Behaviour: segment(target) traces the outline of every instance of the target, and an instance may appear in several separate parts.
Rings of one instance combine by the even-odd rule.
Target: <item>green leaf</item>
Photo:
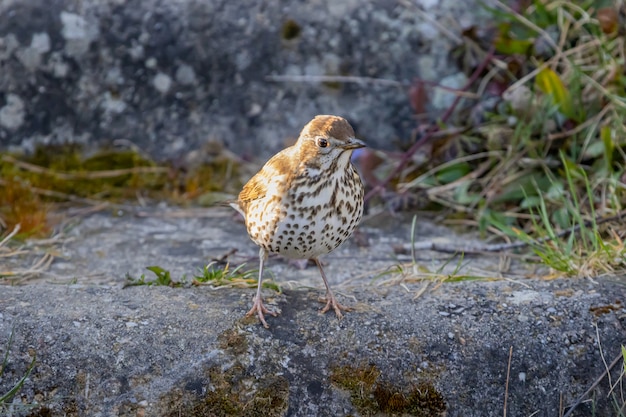
[[[533,207],[538,207],[540,203],[541,197],[537,196],[527,196],[527,197],[523,199],[520,203],[520,208],[525,209],[527,209]]]
[[[550,182],[544,173],[538,172],[530,172],[523,176],[522,176],[502,189],[501,193],[491,201],[495,203],[510,202],[518,202],[525,198],[533,197],[539,195],[539,193],[546,190],[550,186]]]
[[[517,237],[517,232],[512,228],[511,224],[513,220],[511,217],[508,217],[502,213],[486,209],[482,213],[482,215],[479,219],[479,224],[482,224],[485,229],[489,226],[493,226],[510,236]]]
[[[567,176],[571,176],[572,179],[578,180],[582,180],[586,179],[583,168],[575,162],[569,158],[568,158],[563,154],[561,154],[564,172]],[[573,190],[576,189],[570,183],[570,189]]]
[[[557,73],[550,68],[546,67],[538,73],[535,79],[535,88],[552,97],[553,103],[559,106],[561,112],[566,116],[576,121],[576,116],[569,91],[562,81]]]
[[[534,38],[522,39],[514,38],[511,34],[511,24],[507,23],[499,24],[498,34],[494,42],[494,45],[497,52],[509,55],[516,54],[527,55],[534,45]]]
[[[479,194],[470,192],[469,189],[472,184],[472,181],[463,181],[454,191],[454,199],[458,204],[468,205],[473,204],[480,200],[483,197]]]
[[[557,25],[557,13],[551,12],[547,9],[546,5],[542,1],[538,0],[533,0],[534,9],[535,13],[531,16],[527,16],[532,21],[540,27],[544,29],[552,25]]]
[[[9,402],[22,387],[26,380],[30,375],[35,366],[36,362],[36,355],[33,355],[31,362],[26,372],[18,382],[4,394],[0,394],[0,407],[4,404]],[[2,377],[8,363],[8,356],[13,342],[14,328],[12,328],[10,333],[8,342],[6,347],[6,351],[2,363],[0,363],[0,377]]]
[[[604,150],[606,165],[610,173],[612,170],[613,163],[614,143],[612,137],[612,130],[610,126],[603,126],[600,131],[600,135],[604,146]]]
[[[436,175],[437,180],[444,184],[448,184],[457,180],[468,174],[471,170],[471,166],[467,162],[464,162],[448,166],[440,170]]]
[[[172,280],[170,271],[158,266],[150,266],[145,268],[152,272],[156,275],[156,279],[157,280],[145,283],[148,285],[166,286],[177,287],[182,286],[182,282],[179,282]]]
[[[22,387],[26,380],[30,375],[35,366],[36,362],[36,355],[34,355],[28,368],[26,372],[22,377],[9,391],[2,395],[0,395],[0,404],[8,403],[13,397]]]
[[[589,144],[584,151],[584,157],[587,158],[597,158],[606,153],[606,144],[601,141],[595,141]]]
[[[550,186],[544,196],[547,200],[552,201],[561,201],[564,197],[564,184],[561,182],[555,182],[550,183]]]
[[[558,225],[560,229],[565,229],[571,226],[572,220],[569,212],[567,207],[561,207],[553,211],[551,218],[553,222]]]
[[[169,271],[166,270],[161,267],[157,266],[150,266],[145,268],[152,272],[156,275],[158,276],[169,275]]]

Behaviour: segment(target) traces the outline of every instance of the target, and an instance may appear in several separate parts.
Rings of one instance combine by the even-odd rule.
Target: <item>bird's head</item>
[[[329,166],[334,163],[344,164],[348,164],[353,150],[367,146],[363,142],[356,138],[353,129],[346,119],[337,116],[329,115],[318,115],[305,126],[300,134],[298,141],[296,145],[300,150],[301,154],[301,159],[314,165],[316,165],[320,168]]]

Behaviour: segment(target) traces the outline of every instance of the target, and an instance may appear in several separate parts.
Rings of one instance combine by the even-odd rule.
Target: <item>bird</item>
[[[339,320],[343,317],[342,311],[351,310],[338,302],[331,289],[319,257],[329,253],[350,237],[362,218],[363,210],[364,187],[358,172],[351,160],[352,152],[367,145],[356,137],[353,128],[345,118],[332,115],[316,115],[302,130],[295,144],[277,153],[245,184],[236,201],[229,204],[243,216],[248,235],[259,247],[259,272],[257,289],[252,308],[246,313],[247,318],[256,314],[264,327],[269,328],[264,315],[278,315],[263,304],[261,293],[264,266],[270,253],[276,253],[290,259],[310,259],[317,265],[326,288],[326,305],[319,313],[325,313],[332,308]]]

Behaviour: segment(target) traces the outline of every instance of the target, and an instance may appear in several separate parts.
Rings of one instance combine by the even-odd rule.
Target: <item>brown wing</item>
[[[249,180],[244,186],[238,197],[238,201],[239,205],[244,212],[246,212],[248,204],[252,201],[257,199],[262,198],[266,195],[267,189],[266,183],[263,179],[264,176],[262,174],[263,170],[262,170]]]
[[[251,201],[264,198],[268,195],[268,185],[274,179],[282,175],[289,174],[293,172],[298,163],[298,158],[294,158],[295,147],[290,147],[280,152],[272,157],[257,174],[252,177],[244,186],[238,197],[238,204],[245,213]]]

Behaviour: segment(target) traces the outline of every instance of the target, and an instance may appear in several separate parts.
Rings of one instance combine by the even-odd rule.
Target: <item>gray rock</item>
[[[265,158],[280,149],[316,114],[339,114],[353,121],[359,136],[378,148],[409,140],[414,123],[407,97],[408,86],[415,76],[431,81],[448,80],[447,85],[458,87],[459,72],[449,54],[458,43],[461,31],[480,21],[484,14],[477,1],[455,2],[441,0],[413,2],[373,1],[261,2],[133,0],[54,0],[5,0],[0,3],[0,88],[0,149],[31,150],[38,144],[73,142],[97,147],[130,141],[154,157],[171,159],[199,147],[209,139],[221,141],[240,155]],[[269,81],[269,75],[374,77],[399,81],[405,87],[371,84]],[[446,105],[451,95],[435,90],[434,111]]]
[[[497,274],[514,279],[493,281],[470,281],[429,285],[425,269],[439,270],[442,278],[456,265],[448,256],[424,251],[416,256],[417,274],[411,272],[412,264],[403,264],[404,276],[387,273],[398,264],[392,247],[409,239],[410,217],[375,216],[365,221],[358,232],[369,239],[370,247],[358,247],[353,240],[325,258],[329,277],[342,302],[354,308],[339,322],[333,314],[319,315],[322,282],[315,268],[300,270],[273,256],[267,266],[285,292],[264,291],[265,302],[282,314],[268,319],[271,329],[264,329],[255,318],[244,319],[254,290],[188,286],[181,288],[139,286],[122,288],[126,271],[137,277],[146,265],[159,265],[171,271],[174,278],[193,273],[199,266],[233,248],[255,266],[256,249],[232,214],[223,210],[181,211],[143,209],[94,214],[68,230],[52,249],[49,242],[31,242],[23,249],[53,252],[58,258],[46,274],[24,286],[0,286],[0,358],[9,353],[0,383],[0,393],[6,393],[25,373],[34,356],[37,364],[14,400],[2,412],[9,416],[23,416],[34,410],[42,415],[91,416],[265,415],[308,416],[387,415],[438,415],[445,403],[447,416],[503,416],[510,348],[512,352],[508,384],[508,416],[559,415],[561,406],[573,403],[605,369],[600,349],[608,361],[617,356],[626,334],[624,327],[626,287],[618,281],[573,279],[548,280],[521,278],[519,265]],[[594,391],[595,404],[582,403],[573,415],[610,415],[614,410],[605,380]],[[466,255],[461,273],[476,277],[480,271],[493,271],[499,259]],[[415,235],[424,240],[445,236],[459,242],[459,237],[426,221],[418,221]],[[622,368],[614,368],[614,382]],[[13,333],[13,345],[6,344]]]
[[[372,415],[386,408],[380,397],[365,408],[344,379],[346,371],[353,375],[352,384],[364,384],[362,372],[380,372],[376,384],[408,398],[413,387],[429,387],[444,399],[449,416],[502,416],[509,350],[513,348],[508,397],[509,416],[558,415],[560,398],[568,405],[604,371],[592,322],[596,323],[605,355],[610,358],[617,354],[625,335],[617,312],[596,316],[588,309],[624,296],[624,286],[564,280],[549,283],[527,282],[550,295],[573,287],[583,289],[579,298],[555,297],[555,304],[570,311],[575,320],[536,325],[514,319],[528,310],[524,307],[488,315],[480,304],[482,292],[494,304],[506,297],[510,282],[448,284],[415,300],[401,288],[354,290],[356,310],[340,322],[332,315],[317,315],[319,291],[288,290],[281,296],[265,294],[270,303],[282,310],[280,317],[270,319],[269,331],[252,319],[243,319],[253,291],[200,288],[135,287],[124,289],[105,287],[44,285],[2,288],[0,334],[5,342],[13,330],[14,340],[0,387],[2,393],[23,375],[34,354],[36,367],[11,405],[9,415],[26,415],[26,404],[43,405],[55,415],[87,415],[94,416],[137,415],[161,416],[180,415],[249,415],[241,411],[254,406],[261,415],[314,416]],[[467,305],[470,312],[454,319],[434,313],[448,300]],[[596,414],[611,415],[605,384],[598,389]],[[560,333],[571,332],[582,335],[565,351]],[[434,404],[422,403],[423,415],[438,415],[427,410]],[[589,415],[591,405],[584,404],[577,415]]]

